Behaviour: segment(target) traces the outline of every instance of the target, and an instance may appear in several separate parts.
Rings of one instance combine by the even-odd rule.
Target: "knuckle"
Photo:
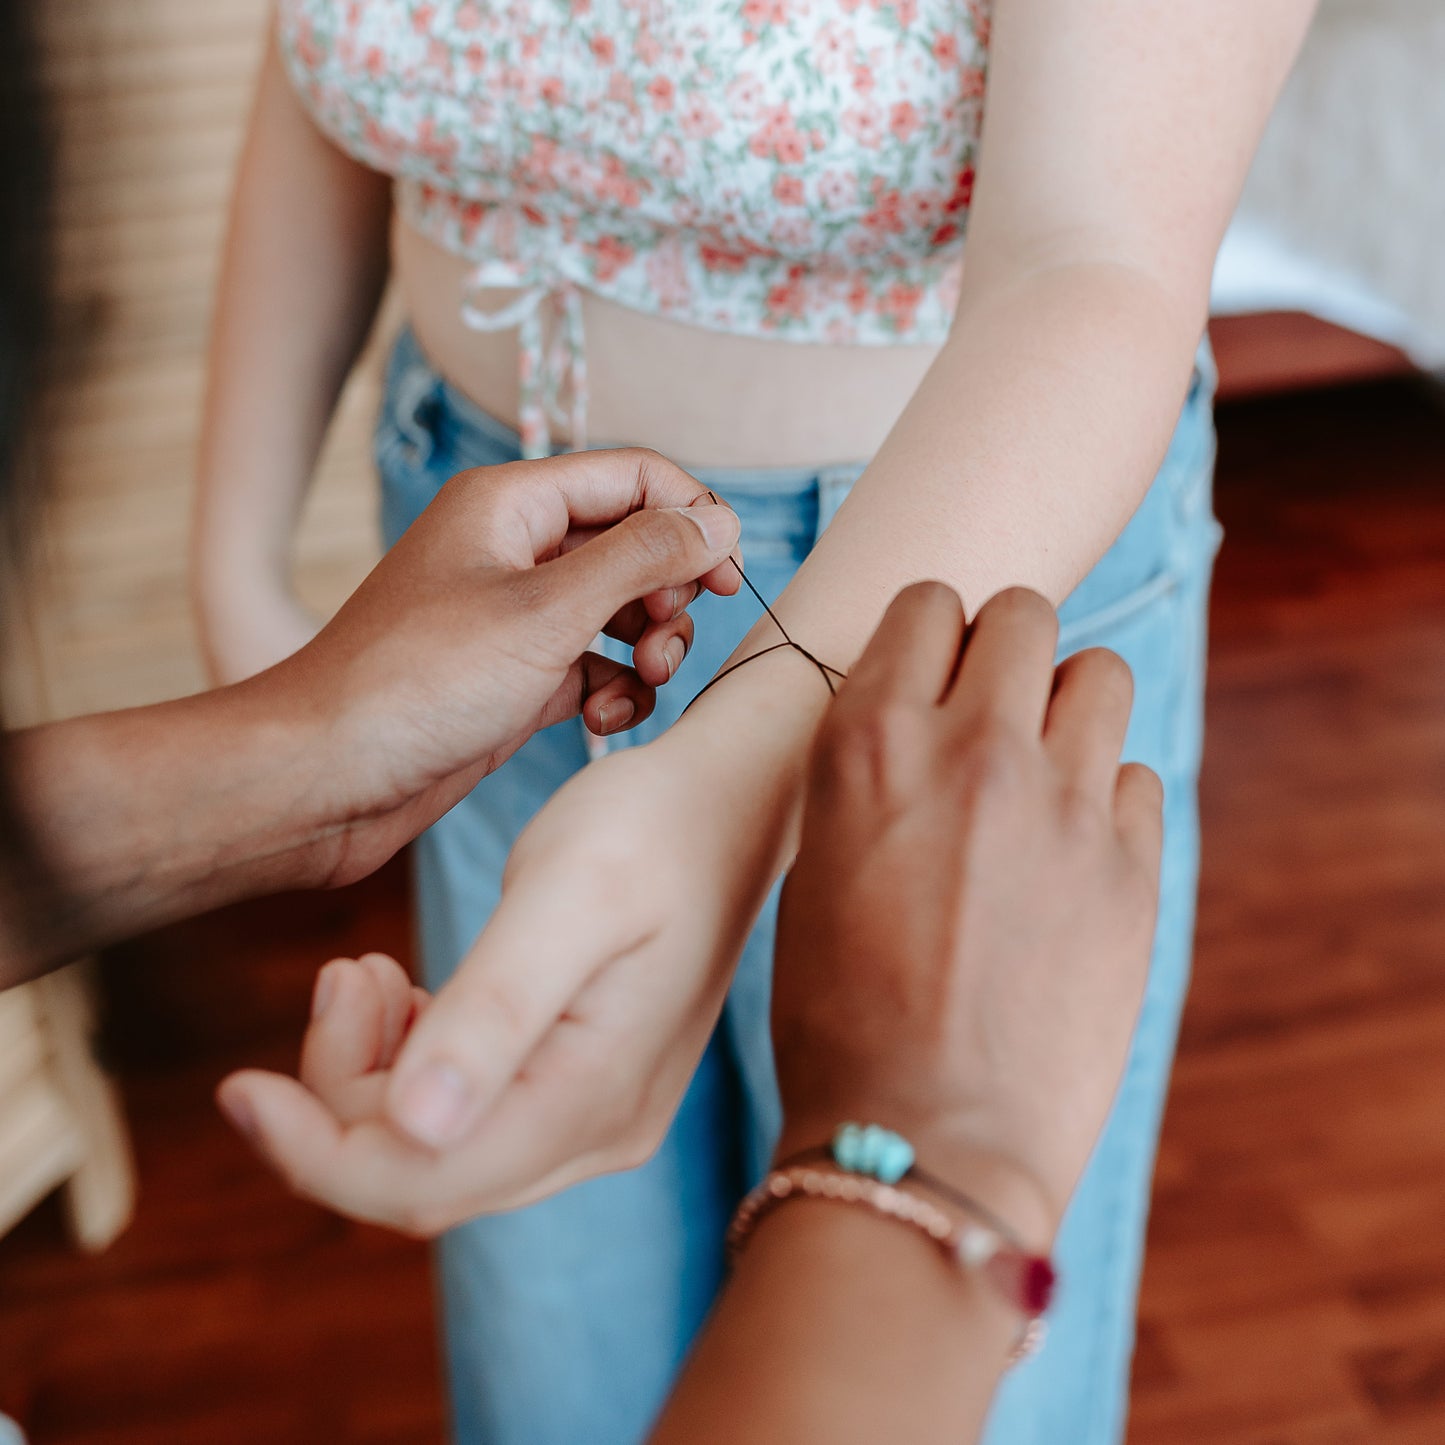
[[[968,734],[960,768],[960,779],[969,798],[976,804],[989,804],[995,801],[1005,801],[1017,795],[1029,765],[1029,748],[1017,732],[1000,719],[985,716]]]

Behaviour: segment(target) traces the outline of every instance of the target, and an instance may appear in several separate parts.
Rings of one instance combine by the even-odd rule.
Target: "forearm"
[[[810,1201],[788,1205],[760,1224],[742,1257],[653,1436],[653,1445],[791,1442],[908,1440],[916,1445],[954,1445],[977,1437],[1019,1326],[1019,1318],[984,1287],[948,1264],[935,1247],[903,1226],[871,1216],[863,1209]]]
[[[294,523],[337,396],[371,326],[386,278],[389,182],[342,154],[318,131],[291,88],[273,36],[259,78],[255,105],[238,172],[216,303],[199,465],[200,483],[194,542],[198,596],[204,607],[208,588],[225,585],[233,572],[247,582],[267,573],[285,579]]]
[[[866,643],[891,598],[910,581],[935,577],[965,597],[970,613],[1003,587],[1020,583],[1061,601],[1112,543],[1143,496],[1162,456],[1186,390],[1203,315],[1171,302],[1150,279],[1120,266],[1090,264],[1028,273],[962,306],[954,334],[917,394],[775,609],[792,636],[826,663],[846,671]],[[703,698],[676,729],[677,741],[746,771],[778,808],[779,867],[787,860],[803,757],[829,698],[821,678],[802,658],[780,652],[744,667]],[[775,627],[764,617],[734,654],[738,659],[778,641]]]
[[[30,820],[34,845],[58,888],[56,916],[34,919],[27,958],[0,958],[0,985],[115,939],[251,895],[320,881],[326,841],[334,831],[325,811],[322,725],[296,709],[281,709],[264,678],[189,699],[35,727],[8,739],[6,762],[23,815]]]

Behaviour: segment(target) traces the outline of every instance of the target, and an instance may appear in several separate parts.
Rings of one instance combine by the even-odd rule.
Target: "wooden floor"
[[[1220,509],[1229,531],[1216,593],[1205,804],[1206,838],[1197,974],[1163,1146],[1147,1273],[1132,1438],[1136,1445],[1388,1445],[1445,1441],[1445,411],[1407,386],[1397,385],[1237,405],[1223,410]],[[37,1445],[418,1445],[440,1439],[442,1417],[424,1251],[288,1200],[251,1162],[210,1110],[209,1091],[222,1072],[239,1062],[290,1062],[315,964],[331,954],[378,946],[406,953],[404,880],[395,867],[372,884],[330,898],[266,902],[168,932],[107,959],[111,1044],[136,1130],[143,1194],[138,1222],[107,1256],[89,1261],[69,1253],[56,1212],[41,1210],[0,1245],[0,1407],[23,1421]]]

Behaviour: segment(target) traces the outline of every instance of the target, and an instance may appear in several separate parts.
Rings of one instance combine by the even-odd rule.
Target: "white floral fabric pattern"
[[[533,455],[547,450],[547,415],[559,416],[567,389],[575,442],[585,407],[579,287],[643,311],[715,329],[810,342],[877,344],[942,341],[955,306],[984,96],[990,0],[280,0],[280,40],[291,78],[320,127],[350,154],[397,179],[397,204],[411,225],[476,267],[466,313],[472,325],[521,327],[524,443]],[[488,290],[522,287],[522,298],[501,313],[486,307]]]

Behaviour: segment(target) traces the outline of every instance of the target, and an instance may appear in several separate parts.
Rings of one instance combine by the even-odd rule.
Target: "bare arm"
[[[319,131],[291,87],[273,34],[268,43],[237,177],[213,324],[193,541],[193,591],[209,663],[216,679],[228,682],[268,666],[306,640],[315,627],[296,604],[289,589],[292,533],[336,399],[371,326],[386,278],[390,181],[339,152]]]
[[[1144,495],[1175,426],[1205,322],[1213,260],[1260,133],[1313,10],[1312,0],[1230,0],[1204,7],[1160,6],[1138,0],[1001,0],[996,4],[983,145],[960,304],[950,339],[920,389],[778,606],[791,632],[821,658],[846,669],[897,587],[915,578],[936,577],[958,588],[972,611],[1005,585],[1027,585],[1060,603],[1113,542]],[[787,792],[796,788],[796,759],[822,706],[815,675],[784,654],[746,669],[712,694],[684,723],[729,739],[765,694],[786,690],[795,736],[786,760]],[[742,644],[740,656],[774,640],[764,625]]]
[[[974,610],[1007,585],[1031,586],[1057,604],[1112,544],[1145,494],[1176,424],[1205,320],[1212,261],[1263,126],[1312,13],[1312,0],[1223,0],[1201,7],[1141,0],[996,0],[985,128],[962,293],[951,336],[904,414],[775,609],[791,635],[830,666],[848,670],[897,588],[924,577],[948,582]],[[583,771],[539,814],[515,848],[498,912],[402,1052],[388,1098],[392,1121],[429,1146],[490,1147],[500,1186],[490,1198],[510,1203],[645,1156],[666,1126],[715,1019],[750,920],[793,853],[806,750],[830,699],[816,671],[784,649],[734,673],[653,744]],[[589,1043],[598,1058],[627,1058],[579,1089],[578,1064],[555,1021],[575,1023],[582,994],[595,1004],[596,1032],[609,1037],[621,1027],[606,1016],[638,972],[668,981],[646,1026],[647,1046]],[[540,1175],[519,1141],[535,1139],[526,1115],[545,1106],[575,1115],[576,1137],[557,1146]],[[552,900],[594,875],[608,878],[595,908],[561,918]],[[741,657],[777,642],[770,622],[761,622],[738,651]],[[431,1107],[429,1085],[447,1079],[448,1110]],[[558,1061],[550,1074],[536,1064],[546,1050]]]

